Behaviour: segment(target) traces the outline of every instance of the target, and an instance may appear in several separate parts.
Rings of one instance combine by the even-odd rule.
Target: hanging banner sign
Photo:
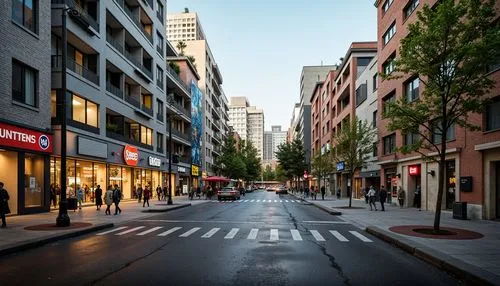
[[[127,165],[132,166],[136,166],[138,162],[139,157],[137,148],[129,145],[126,145],[124,148],[124,160]]]

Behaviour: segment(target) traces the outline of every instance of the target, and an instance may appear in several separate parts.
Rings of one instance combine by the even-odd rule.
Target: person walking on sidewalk
[[[340,200],[341,196],[341,190],[339,187],[336,192],[337,201],[338,200]]]
[[[417,185],[415,190],[414,197],[414,207],[417,207],[419,210],[420,212],[421,208],[421,189],[419,185]]]
[[[375,196],[376,192],[372,185],[371,187],[370,185],[370,189],[368,193],[370,208],[371,212],[372,211],[374,206],[375,210],[376,212],[377,210],[375,202]]]
[[[82,188],[78,185],[77,188],[76,195],[80,211],[82,209],[83,197],[84,196]]]
[[[57,197],[56,194],[56,190],[54,184],[51,184],[50,187],[50,201],[52,204],[55,209],[56,207],[56,201]]]
[[[381,186],[380,192],[379,194],[380,198],[380,202],[382,211],[385,211],[384,203],[386,202],[387,196],[387,192],[384,187],[385,186]]]
[[[120,200],[121,202],[122,194],[122,193],[117,184],[115,184],[114,187],[113,193],[112,198],[113,196],[113,202],[115,205],[115,215],[120,214],[122,212],[119,206]]]
[[[398,199],[400,206],[400,208],[403,208],[404,206],[405,197],[405,193],[403,189],[402,190],[401,185],[398,189],[398,194],[397,192]]]
[[[1,228],[6,228],[6,219],[5,215],[10,213],[10,209],[8,203],[8,202],[10,198],[8,193],[6,189],[4,189],[4,183],[0,181],[0,214],[2,222],[2,224]]]
[[[101,185],[97,185],[97,187],[95,191],[95,198],[96,206],[97,210],[100,210],[103,203],[102,198],[102,190],[100,186]]]
[[[161,186],[159,184],[156,189],[157,197],[158,201],[159,201],[161,200],[162,190]]]
[[[322,186],[321,189],[322,200],[324,200],[325,195],[326,191],[325,186]]]
[[[168,185],[164,184],[162,190],[162,200],[165,201],[166,201],[168,189],[167,190],[167,186]]]
[[[137,190],[138,202],[139,203],[140,203],[142,199],[143,191],[141,184],[138,184]]]
[[[107,215],[111,215],[111,213],[110,208],[113,203],[113,189],[111,185],[109,185],[106,192],[104,196],[104,201],[107,206],[106,211],[105,209],[105,214]]]
[[[146,202],[149,208],[150,204],[149,206],[149,201],[151,194],[151,189],[150,191],[149,186],[146,186],[144,190],[143,205],[143,207],[145,207]]]

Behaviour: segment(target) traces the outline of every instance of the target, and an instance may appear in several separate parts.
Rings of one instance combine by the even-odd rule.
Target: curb
[[[141,211],[144,213],[160,213],[167,212],[183,208],[188,207],[192,205],[191,203],[186,203],[188,204],[183,204],[169,208],[164,208],[152,209],[148,209]]]
[[[103,224],[99,224],[83,229],[72,232],[61,234],[57,234],[47,237],[32,240],[17,244],[9,245],[4,248],[0,249],[0,257],[19,252],[39,247],[57,241],[80,236],[108,228],[111,228],[115,225],[112,223],[105,223]]]
[[[294,196],[298,199],[302,201],[310,204],[320,209],[321,210],[326,212],[331,215],[341,215],[343,214],[339,211],[317,204],[314,203],[306,200],[300,197],[295,195],[296,194],[291,194]]]
[[[364,230],[368,233],[392,245],[397,247],[414,256],[436,267],[441,270],[445,271],[454,275],[459,279],[463,280],[469,285],[498,285],[498,276],[494,275],[475,266],[469,264],[433,249],[427,247],[418,243],[395,235],[385,230],[373,226],[369,226]]]

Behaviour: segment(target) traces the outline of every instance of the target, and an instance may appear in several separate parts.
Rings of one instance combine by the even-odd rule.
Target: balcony
[[[163,58],[164,52],[163,46],[161,46],[157,44],[156,49],[159,54],[162,55]]]
[[[172,128],[172,135],[176,136],[187,141],[187,142],[191,142],[191,138],[190,134],[186,134],[174,128]]]
[[[128,138],[125,136],[121,134],[116,133],[108,129],[106,131],[106,136],[109,138],[127,143],[133,145],[142,147],[150,150],[154,150],[153,146],[142,143],[133,139]]]
[[[126,50],[124,50],[124,55],[128,60],[132,62],[133,66],[134,64],[138,70],[139,70],[146,76],[151,80],[153,79],[153,72],[141,64],[141,62]]]
[[[153,116],[153,109],[148,107],[144,105],[143,106],[142,104],[140,109],[144,112],[151,116],[152,118]]]
[[[110,83],[112,82],[107,81],[106,84],[106,90],[116,96],[120,98],[121,99],[123,99],[123,90],[117,87],[112,84]]]
[[[167,72],[167,73],[171,75],[179,86],[181,86],[189,97],[191,95],[189,86],[183,82],[183,81],[177,73],[167,64],[166,66]]]
[[[187,156],[180,156],[179,158],[179,162],[190,165],[191,163],[191,157]]]
[[[125,96],[125,101],[129,103],[135,107],[139,109],[141,109],[141,105],[139,101],[131,96]]]
[[[154,6],[153,5],[153,0],[143,0],[143,2],[147,3],[150,7],[152,10]]]
[[[123,45],[122,46],[119,42],[112,38],[112,36],[107,33],[106,34],[106,41],[110,44],[122,54],[124,54],[124,50]]]
[[[87,11],[73,0],[52,0],[51,3],[54,4],[65,4],[69,7],[74,9],[78,11],[79,15],[73,17],[70,13],[71,18],[72,17],[81,24],[91,26],[95,31],[99,33],[99,25],[95,19],[90,15],[89,15]]]
[[[153,43],[153,39],[152,35],[148,34],[140,21],[140,19],[124,4],[124,0],[115,0],[119,5],[125,12],[130,18],[132,21],[139,29],[148,40],[152,43]]]
[[[71,59],[68,58],[66,64],[66,68],[97,85],[99,85],[99,76],[95,73],[87,68],[75,62]],[[59,69],[59,71],[62,67],[62,56],[58,55],[52,55],[51,59],[51,63],[52,69]]]
[[[190,110],[188,110],[182,106],[182,105],[175,102],[170,105],[172,107],[173,107],[182,114],[188,117],[189,118],[191,118],[191,114]]]

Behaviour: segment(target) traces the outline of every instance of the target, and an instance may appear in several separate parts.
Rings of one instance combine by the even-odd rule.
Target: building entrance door
[[[496,162],[495,174],[496,180],[496,217],[497,219],[500,218],[500,162]]]

